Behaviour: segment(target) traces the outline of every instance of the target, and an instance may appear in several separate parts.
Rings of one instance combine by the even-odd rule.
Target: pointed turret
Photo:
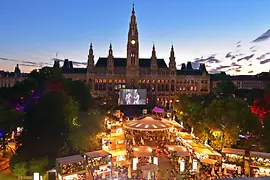
[[[108,59],[107,66],[109,70],[112,70],[114,66],[114,64],[113,57],[114,59],[113,54],[112,45],[110,42],[108,54]]]
[[[172,70],[176,70],[176,63],[175,59],[174,48],[172,44],[170,55],[170,56],[169,60],[170,58],[169,64],[169,68]]]
[[[92,43],[90,43],[90,47],[89,52],[87,66],[87,72],[91,72],[91,71],[94,67],[94,60],[93,47]]]
[[[20,77],[21,75],[21,71],[18,64],[17,64],[14,71],[15,77]]]
[[[60,62],[57,58],[56,60],[55,58],[53,67],[56,68],[60,68]]]
[[[156,70],[157,68],[157,60],[155,48],[155,45],[153,44],[152,52],[151,61],[151,68],[152,70]]]

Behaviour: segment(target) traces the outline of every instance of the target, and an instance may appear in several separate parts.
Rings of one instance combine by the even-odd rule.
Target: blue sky
[[[60,59],[68,58],[73,61],[86,62],[88,53],[89,43],[93,42],[94,47],[95,61],[101,56],[107,56],[109,43],[112,42],[115,57],[126,57],[127,34],[132,5],[135,1],[135,9],[138,23],[140,47],[140,57],[150,57],[153,42],[155,43],[158,57],[163,58],[168,62],[171,44],[174,43],[177,64],[203,57],[203,59],[213,55],[220,61],[216,63],[208,63],[208,69],[214,71],[219,67],[228,66],[235,61],[242,67],[237,72],[228,67],[223,70],[233,74],[252,74],[262,71],[269,71],[270,63],[261,64],[256,58],[267,53],[270,46],[269,39],[256,43],[250,43],[270,28],[270,0],[171,0],[167,1],[163,0],[117,0],[113,1],[105,0],[38,0],[10,1],[1,1],[0,23],[0,65],[0,69],[13,70],[16,63],[21,64],[22,71],[28,71],[39,66],[50,65],[57,51]],[[253,46],[257,47],[256,55],[247,61],[227,60],[224,56],[230,52],[244,57],[252,54],[248,49]],[[237,41],[242,41],[238,47]]]

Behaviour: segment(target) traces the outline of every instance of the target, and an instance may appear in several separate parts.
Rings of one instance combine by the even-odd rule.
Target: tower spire
[[[170,56],[169,60],[170,59],[169,63],[169,67],[171,70],[175,70],[176,69],[176,65],[175,56],[173,44],[172,43],[171,49]]]
[[[109,55],[112,55],[113,54],[112,45],[110,42],[109,49]]]
[[[94,59],[93,46],[91,41],[90,46],[88,58],[87,69],[88,72],[92,72],[91,71],[94,66]]]
[[[132,15],[135,15],[135,11],[134,4],[133,2],[132,13]]]

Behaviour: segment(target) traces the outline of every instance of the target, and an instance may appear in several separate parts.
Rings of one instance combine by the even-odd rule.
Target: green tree
[[[79,103],[80,107],[81,110],[86,111],[89,109],[91,101],[92,101],[92,97],[91,96],[89,87],[83,82],[81,81],[73,81],[68,79],[66,80],[65,81],[65,89],[66,89],[68,94],[75,100]]]
[[[72,98],[67,96],[63,91],[55,91],[46,94],[40,98],[38,102],[31,111],[27,112],[24,121],[24,130],[21,136],[20,141],[23,145],[18,148],[17,153],[13,158],[18,160],[22,159],[28,161],[41,158],[48,156],[49,163],[48,168],[54,167],[55,158],[64,154],[68,153],[69,149],[67,139],[69,130],[72,123],[74,123],[75,116],[77,112],[72,112],[77,110],[76,105],[72,104],[73,102]],[[16,163],[16,161],[12,161],[12,163]]]
[[[27,169],[27,165],[26,162],[19,162],[15,164],[13,170],[12,168],[12,173],[16,176],[20,177],[18,178],[21,179],[24,175],[25,177],[28,171]]]
[[[10,136],[11,130],[14,129],[22,124],[21,122],[22,122],[23,113],[19,111],[18,111],[11,107],[5,102],[0,100],[0,130],[2,133],[2,137],[1,146],[5,151],[6,149],[8,144],[6,140],[8,137],[6,136]]]
[[[247,103],[241,100],[237,99],[227,98],[229,99],[216,100],[211,103],[205,110],[205,121],[211,135],[210,137],[211,145],[215,148],[219,150],[223,147],[230,147],[237,143],[239,133],[245,134],[250,133],[260,133],[260,122],[258,117],[254,116],[251,111]]]
[[[44,174],[46,171],[46,167],[48,164],[48,159],[46,156],[45,158],[41,158],[32,160],[29,162],[29,170],[30,174],[32,174],[36,172],[41,173],[39,174]]]
[[[270,153],[270,114],[268,114],[268,116],[264,119],[263,123],[264,122],[263,137],[264,143],[263,141],[265,151]]]
[[[185,94],[179,94],[177,100],[178,98],[178,101],[174,103],[173,107],[178,119],[182,119],[188,126],[193,126],[194,124],[194,120],[195,118],[202,108],[203,104],[202,103],[202,99],[204,99],[200,96],[189,96]]]
[[[235,94],[237,89],[236,85],[227,77],[218,84],[217,89],[216,87],[213,91],[217,93],[222,96],[227,97],[229,97]]]
[[[87,112],[81,112],[79,116],[79,126],[76,126],[78,127],[72,129],[69,133],[69,139],[72,146],[74,150],[81,152],[84,151],[96,150],[101,148],[101,143],[102,133],[104,132],[104,128],[103,124],[104,120],[104,114],[102,113],[98,110],[92,110],[92,109]]]

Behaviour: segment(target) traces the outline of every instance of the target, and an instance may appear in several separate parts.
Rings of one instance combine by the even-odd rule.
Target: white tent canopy
[[[169,151],[174,152],[174,151],[178,153],[177,154],[183,157],[188,156],[189,156],[189,153],[185,147],[177,145],[167,145],[164,147],[168,148]]]
[[[152,148],[149,146],[135,146],[134,148],[133,146],[134,155],[137,157],[141,157],[152,156]]]
[[[78,155],[72,155],[74,156],[70,156],[58,158],[57,157],[56,162],[57,162],[62,165],[64,165],[76,163],[83,162],[84,160],[82,156]]]
[[[128,129],[143,131],[161,131],[170,129],[172,126],[172,124],[170,123],[159,120],[157,120],[150,116],[149,116],[142,118],[143,119],[129,121],[124,124],[124,127]]]
[[[245,154],[245,150],[239,149],[227,148],[223,148],[222,151],[222,153],[229,154],[233,154],[240,155],[244,156]]]

